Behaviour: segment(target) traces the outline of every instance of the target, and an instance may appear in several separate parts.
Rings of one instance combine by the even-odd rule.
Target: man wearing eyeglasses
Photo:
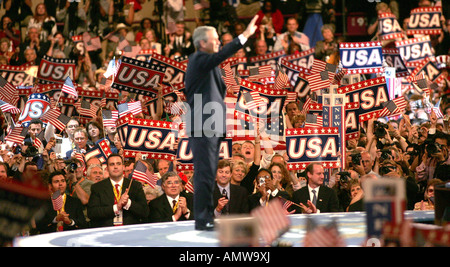
[[[167,172],[161,177],[162,185],[163,195],[149,202],[149,222],[162,222],[181,221],[194,219],[193,212],[193,195],[182,192],[182,181],[176,172]]]
[[[88,144],[87,141],[88,141],[88,137],[87,133],[85,129],[81,127],[78,128],[74,130],[74,142],[75,148],[71,150],[69,150],[66,154],[66,158],[64,159],[69,159],[75,156],[76,153],[86,154],[91,148]]]

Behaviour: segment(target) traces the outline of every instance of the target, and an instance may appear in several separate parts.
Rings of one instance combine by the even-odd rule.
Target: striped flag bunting
[[[64,203],[63,198],[63,196],[59,190],[58,190],[53,193],[51,198],[52,202],[53,208],[55,211],[60,211],[63,207]]]
[[[251,211],[251,216],[255,217],[258,222],[259,233],[260,233],[263,240],[266,245],[270,245],[278,238],[287,231],[289,230],[290,224],[290,220],[287,216],[284,209],[281,200],[275,198],[271,200],[267,206],[262,206],[258,207]]]
[[[20,109],[2,100],[0,100],[0,109],[3,113],[7,113],[8,112],[13,114],[17,114],[21,113]]]
[[[149,171],[145,164],[144,164],[140,161],[139,160],[136,164],[135,168],[132,173],[132,179],[151,185],[149,186],[155,189],[156,185],[157,176]]]
[[[68,76],[65,81],[62,87],[62,92],[66,93],[73,96],[76,100],[78,97],[78,93],[72,81],[69,76]]]
[[[66,128],[65,127],[70,120],[70,117],[67,116],[63,114],[57,109],[49,109],[41,118],[42,120],[46,120],[58,129],[58,130],[62,131]]]

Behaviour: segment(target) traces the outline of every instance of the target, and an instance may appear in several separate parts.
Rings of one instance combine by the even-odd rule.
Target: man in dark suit
[[[147,218],[149,213],[146,198],[141,183],[123,177],[124,166],[122,157],[117,154],[112,154],[108,157],[107,164],[107,170],[109,174],[109,178],[98,182],[92,185],[91,189],[91,193],[87,209],[87,213],[93,227],[117,226],[135,224],[144,222]]]
[[[296,206],[296,213],[313,213],[336,212],[340,212],[339,205],[339,201],[336,192],[332,189],[326,186],[323,186],[324,175],[324,171],[323,166],[319,163],[311,163],[305,170],[308,182],[307,186],[301,188],[293,193],[293,202],[299,204],[301,208]]]
[[[63,202],[63,208],[59,211],[54,210],[51,198],[44,205],[45,215],[36,221],[36,228],[41,234],[59,231],[65,231],[85,228],[87,225],[83,210],[83,206],[79,199],[71,197],[70,195],[64,193],[67,186],[66,179],[63,172],[58,171],[50,174],[48,184],[50,191],[53,193],[59,190],[62,194]]]
[[[193,36],[193,41],[197,51],[190,56],[185,79],[187,104],[190,108],[186,115],[186,132],[189,136],[194,158],[194,187],[195,192],[194,199],[195,226],[196,230],[213,230],[214,208],[212,198],[217,167],[219,147],[222,140],[225,136],[226,129],[225,124],[226,110],[224,99],[226,92],[226,87],[221,75],[219,66],[222,62],[242,48],[246,41],[257,30],[255,24],[257,17],[254,17],[243,33],[219,50],[220,42],[217,32],[214,27],[202,26],[195,29]]]
[[[176,172],[171,171],[164,174],[161,179],[162,183],[162,187],[164,194],[149,202],[149,222],[165,222],[189,220],[194,219],[193,212],[193,196],[182,191],[182,181]]]
[[[235,214],[244,214],[249,212],[248,201],[248,194],[247,190],[243,187],[236,185],[230,183],[231,179],[231,163],[226,160],[219,160],[218,167],[216,179],[216,184],[213,195],[215,207],[214,214],[216,218],[222,215]]]

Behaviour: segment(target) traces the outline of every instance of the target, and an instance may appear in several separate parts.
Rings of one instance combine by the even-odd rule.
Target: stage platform
[[[16,238],[13,245],[19,247],[118,247],[122,246],[127,247],[218,247],[220,245],[216,231],[208,232],[194,230],[194,221],[187,221],[185,222],[180,222],[145,224],[127,226],[98,228],[78,230],[40,235],[28,237]],[[361,246],[366,239],[366,216],[365,212],[354,212],[350,213],[330,213],[307,215],[289,215],[291,222],[290,230],[283,235],[279,240],[290,243],[295,247],[299,247],[303,246],[302,242],[306,232],[306,220],[307,216],[312,216],[318,225],[326,224],[335,219],[338,225],[340,234],[344,237],[347,246]],[[434,211],[405,211],[405,218],[411,219],[415,222],[424,223],[433,223],[434,219]]]

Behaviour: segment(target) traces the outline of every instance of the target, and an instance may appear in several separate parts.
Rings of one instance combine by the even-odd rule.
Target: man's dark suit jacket
[[[113,226],[113,220],[115,216],[113,207],[114,203],[114,193],[112,184],[110,179],[105,179],[96,183],[91,186],[91,193],[87,209],[87,213],[93,227],[100,227]],[[127,210],[123,209],[123,224],[126,225],[141,223],[146,221],[149,213],[147,202],[141,183],[134,180],[128,193],[129,197],[132,202],[130,208]],[[124,193],[130,184],[130,179],[124,178],[121,192]]]
[[[256,208],[261,206],[260,201],[261,196],[262,196],[260,192],[258,192],[253,194],[248,197],[249,207],[250,211]],[[271,194],[269,197],[269,201],[270,201],[279,197],[281,197],[287,200],[290,200],[290,198],[289,194],[285,191],[278,190],[278,192],[274,198]]]
[[[249,212],[248,197],[248,192],[244,187],[232,184],[230,184],[230,191],[229,196],[230,196],[228,204],[228,214],[244,214]],[[214,189],[213,198],[214,207],[217,207],[218,200],[223,197],[221,192],[216,184]]]
[[[215,114],[214,108],[219,107],[222,109],[221,117],[214,117],[214,122],[217,124],[212,127],[212,133],[216,133],[225,136],[226,130],[226,107],[224,102],[224,98],[226,94],[226,86],[223,80],[221,71],[219,66],[223,61],[232,56],[242,47],[239,38],[235,38],[232,42],[226,45],[217,53],[210,54],[202,51],[197,51],[189,57],[189,61],[186,72],[185,80],[186,90],[185,89],[186,98],[191,110],[191,114],[187,114],[191,119],[192,126],[188,123],[186,133],[201,133],[205,132],[203,126],[208,118]],[[209,112],[214,114],[203,114],[203,107],[207,104],[214,101],[213,110]],[[202,103],[194,103],[194,94],[199,95]],[[211,123],[205,123],[208,125]]]
[[[69,214],[69,218],[73,220],[75,223],[72,227],[63,223],[63,231],[73,230],[87,228],[87,223],[83,211],[83,206],[81,202],[78,198],[74,198],[66,194],[66,200],[64,208],[65,212]],[[38,231],[42,234],[47,233],[56,232],[57,223],[52,222],[57,215],[57,211],[54,210],[51,200],[49,200],[44,204],[43,208],[45,212],[44,216],[38,220],[36,220],[36,226]]]
[[[164,194],[159,197],[149,202],[149,222],[153,223],[154,222],[169,222],[173,221],[172,218],[173,214],[173,210],[168,200],[167,201],[167,196],[168,195]],[[180,196],[185,197],[187,202],[187,206],[190,212],[188,220],[183,214],[178,221],[190,220],[194,220],[193,207],[193,194],[187,194],[181,191]]]
[[[320,186],[319,191],[317,198],[316,208],[320,210],[321,213],[328,212],[340,212],[339,205],[339,201],[336,192],[332,189],[328,187],[324,186]],[[305,186],[300,189],[294,192],[292,197],[292,201],[298,204],[302,203],[308,207],[307,200],[313,201],[310,198],[308,188],[309,187]],[[302,208],[295,206],[296,213],[302,213]]]

